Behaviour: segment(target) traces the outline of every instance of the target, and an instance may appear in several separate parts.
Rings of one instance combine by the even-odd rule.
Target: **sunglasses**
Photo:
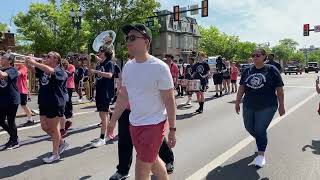
[[[251,58],[252,56],[252,58],[257,57],[258,58],[262,56],[262,54],[252,54]]]
[[[132,35],[128,36],[126,36],[125,40],[126,38],[126,42],[132,42],[139,38],[144,39],[145,39],[145,37],[141,37]]]

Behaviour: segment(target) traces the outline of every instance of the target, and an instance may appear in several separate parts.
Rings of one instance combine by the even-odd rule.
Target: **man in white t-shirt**
[[[175,134],[176,128],[176,111],[174,93],[174,87],[169,68],[163,61],[152,56],[148,52],[152,37],[151,32],[148,28],[141,24],[128,25],[123,28],[124,33],[128,36],[126,37],[128,48],[128,52],[136,58],[131,61],[127,62],[123,69],[121,90],[117,101],[114,113],[108,126],[108,135],[112,136],[116,121],[118,120],[130,101],[131,112],[129,117],[130,123],[130,132],[133,144],[137,153],[135,179],[144,180],[150,179],[150,171],[160,180],[165,180],[169,179],[166,170],[164,162],[160,159],[158,154],[169,122],[170,131],[168,137],[168,143],[171,148],[175,146],[176,142]]]

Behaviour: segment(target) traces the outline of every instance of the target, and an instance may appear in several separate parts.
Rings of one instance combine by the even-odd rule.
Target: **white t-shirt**
[[[164,102],[161,100],[160,90],[166,90],[170,89],[174,87],[173,82],[170,71],[168,65],[159,59],[154,57],[150,55],[150,58],[143,63],[137,63],[135,59],[128,61],[125,65],[123,69],[122,80],[122,85],[125,86],[128,92],[129,99],[131,111],[129,118],[131,125],[136,126],[151,125],[158,124],[163,121],[167,119],[167,114]]]

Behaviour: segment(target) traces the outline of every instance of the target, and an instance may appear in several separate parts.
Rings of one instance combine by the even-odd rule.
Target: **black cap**
[[[131,30],[135,30],[139,32],[140,33],[151,42],[152,38],[152,34],[150,29],[143,24],[135,24],[131,25],[127,25],[122,28],[122,31],[127,35]]]

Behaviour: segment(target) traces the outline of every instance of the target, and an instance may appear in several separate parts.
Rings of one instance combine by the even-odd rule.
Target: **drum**
[[[120,86],[120,79],[119,78],[115,78],[114,81],[114,87],[117,88]]]
[[[181,86],[186,87],[188,86],[188,80],[186,79],[182,79],[181,82]]]
[[[177,85],[182,85],[182,79],[177,79]]]
[[[201,85],[201,81],[197,79],[195,80],[188,80],[188,91],[191,92],[195,92],[200,91]]]

